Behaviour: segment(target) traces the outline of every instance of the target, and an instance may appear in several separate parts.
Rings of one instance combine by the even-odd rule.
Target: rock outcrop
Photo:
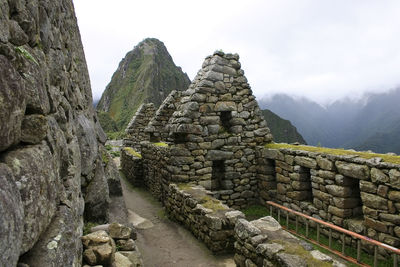
[[[89,220],[107,221],[109,216],[109,206],[111,199],[119,192],[110,192],[108,184],[119,177],[106,177],[119,174],[103,154],[106,137],[99,123],[92,105],[92,95],[86,63],[73,6],[72,0],[41,1],[37,0],[26,1],[10,0],[0,2],[0,181],[0,266],[16,266],[18,262],[33,266],[80,266],[82,247],[80,239],[85,214]],[[100,203],[101,207],[94,206]]]

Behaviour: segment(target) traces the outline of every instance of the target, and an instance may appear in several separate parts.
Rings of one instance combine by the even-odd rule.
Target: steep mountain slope
[[[275,142],[279,142],[290,143],[298,142],[302,144],[306,144],[306,142],[297,130],[291,123],[289,120],[283,119],[271,111],[267,109],[261,111],[264,118],[267,122],[267,124],[273,135]]]
[[[124,129],[133,115],[141,104],[147,102],[153,102],[157,108],[172,90],[186,90],[190,82],[188,76],[182,72],[181,68],[176,66],[173,61],[164,44],[159,40],[152,38],[148,38],[140,43],[122,59],[117,70],[113,75],[111,81],[107,86],[96,108],[99,113],[100,122],[106,132],[115,131],[109,119],[114,120],[119,131]],[[107,113],[107,116],[102,113]]]
[[[400,109],[398,109],[398,101],[400,98],[400,88],[384,93],[379,93],[366,95],[363,99],[356,101],[344,99],[335,102],[325,107],[305,98],[298,99],[283,94],[277,95],[261,101],[261,108],[268,108],[275,113],[290,120],[299,130],[307,142],[312,145],[316,145],[320,142],[323,146],[330,147],[334,147],[353,148],[361,150],[371,150],[382,153],[391,152],[400,153],[399,145],[400,141],[395,135],[399,136]]]

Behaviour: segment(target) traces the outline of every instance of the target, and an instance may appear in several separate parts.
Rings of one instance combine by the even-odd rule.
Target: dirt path
[[[129,212],[130,219],[134,224],[138,224],[138,236],[137,243],[143,256],[144,263],[146,267],[222,267],[234,267],[233,255],[221,256],[215,256],[207,249],[205,245],[198,240],[187,230],[178,224],[166,218],[164,210],[160,203],[155,200],[148,192],[142,189],[134,188],[123,179],[121,181],[125,202]]]

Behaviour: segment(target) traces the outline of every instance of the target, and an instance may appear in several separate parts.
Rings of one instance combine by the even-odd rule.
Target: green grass
[[[246,215],[246,219],[253,220],[270,215],[269,209],[267,207],[260,205],[254,205],[247,208],[241,211]],[[361,255],[361,262],[373,266],[373,256],[362,250]],[[351,247],[347,245],[345,247],[345,254],[354,258],[358,257],[356,248]],[[378,260],[378,267],[393,267],[393,260],[392,258],[389,260]],[[342,245],[338,240],[332,239],[332,247],[334,250],[341,251]],[[317,240],[317,233],[316,229],[309,227],[309,238],[313,240]],[[303,236],[307,235],[306,234],[306,227],[299,222],[298,227],[298,233]],[[329,245],[329,238],[321,233],[320,236],[320,243],[327,246]],[[330,252],[322,247],[312,244],[313,248],[327,254],[331,254]],[[283,213],[282,211],[281,214],[280,223],[282,226],[286,226],[286,215],[282,215]],[[293,220],[289,220],[289,230],[295,230],[295,223]],[[275,208],[274,211],[273,216],[277,221],[277,214]],[[359,266],[354,264],[347,262],[348,266]],[[303,238],[301,239],[308,240]]]
[[[202,197],[199,203],[200,204],[204,207],[208,209],[210,209],[216,212],[217,211],[222,210],[226,210],[226,207],[218,200],[211,197],[207,195],[203,197]]]
[[[23,47],[21,46],[19,46],[15,48],[15,51],[19,54],[23,56],[25,58],[33,62],[38,65],[39,65],[39,64],[35,58]]]
[[[383,161],[396,164],[400,164],[400,156],[395,156],[391,155],[374,153],[353,151],[342,149],[335,149],[331,148],[317,147],[301,145],[294,145],[282,143],[270,143],[265,145],[266,148],[275,149],[283,149],[302,150],[311,152],[331,154],[334,155],[353,155],[361,158],[368,159],[375,158],[377,157],[382,158]]]
[[[83,231],[83,236],[88,235],[86,234],[90,234],[90,230],[93,226],[94,227],[98,225],[98,223],[91,222],[87,222],[84,224]]]

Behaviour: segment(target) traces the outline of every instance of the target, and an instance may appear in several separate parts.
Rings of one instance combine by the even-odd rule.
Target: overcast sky
[[[176,65],[181,66],[192,80],[200,68],[205,57],[220,48],[225,52],[238,53],[244,70],[255,95],[259,99],[266,95],[276,93],[287,93],[299,96],[305,96],[322,103],[346,96],[355,97],[359,96],[364,92],[385,91],[400,84],[400,0],[258,0],[212,0],[192,1],[162,0],[158,1],[144,0],[139,1],[125,0],[74,0],[75,7],[90,74],[94,99],[99,99],[121,59],[138,43],[148,37],[154,37],[164,42]]]

